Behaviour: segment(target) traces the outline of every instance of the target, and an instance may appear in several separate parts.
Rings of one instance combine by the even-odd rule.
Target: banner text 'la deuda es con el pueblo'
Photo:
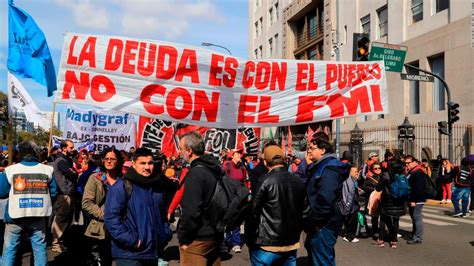
[[[246,60],[213,52],[206,49],[157,41],[141,40],[128,38],[68,33],[65,38],[58,79],[56,102],[85,104],[177,122],[222,128],[229,128],[294,125],[364,114],[380,114],[388,112],[388,99],[385,73],[383,61],[365,62],[345,62],[278,60]]]

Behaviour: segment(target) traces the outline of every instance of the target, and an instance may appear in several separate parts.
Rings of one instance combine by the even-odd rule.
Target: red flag
[[[291,155],[292,155],[292,136],[291,129],[288,125],[288,154]]]
[[[285,153],[285,145],[286,147],[285,143],[284,134],[282,133],[281,148],[283,152],[284,155]]]
[[[308,139],[308,144],[310,144],[311,140],[312,139],[315,132],[314,132],[310,126],[308,126],[308,133],[307,131]]]

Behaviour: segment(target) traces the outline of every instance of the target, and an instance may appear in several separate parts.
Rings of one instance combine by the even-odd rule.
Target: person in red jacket
[[[235,180],[239,181],[243,183],[247,182],[248,178],[247,177],[247,172],[244,165],[243,166],[242,160],[243,150],[234,149],[229,152],[229,157],[231,160],[223,163],[222,168],[225,173],[231,178]],[[225,243],[227,247],[231,247],[233,252],[237,253],[241,252],[240,228],[228,228],[226,230]]]

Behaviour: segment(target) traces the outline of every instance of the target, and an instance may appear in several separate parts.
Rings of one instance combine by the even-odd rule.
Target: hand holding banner
[[[387,87],[383,61],[367,62],[340,62],[277,60],[245,60],[194,47],[157,41],[141,40],[128,38],[68,33],[65,38],[64,46],[58,78],[59,90],[56,97],[56,102],[85,104],[152,117],[156,117],[164,120],[220,128],[229,128],[275,126],[302,124],[364,114],[382,114],[388,111]]]

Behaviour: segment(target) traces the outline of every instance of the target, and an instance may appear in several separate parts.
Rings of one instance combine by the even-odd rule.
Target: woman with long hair
[[[367,211],[369,196],[375,189],[375,187],[378,183],[381,177],[382,173],[382,171],[381,164],[377,162],[370,164],[370,170],[368,175],[364,182],[363,181],[362,190],[363,190],[365,195],[367,195],[366,199],[366,203],[365,205]],[[379,236],[379,216],[374,216],[376,217],[371,217],[372,231],[372,237],[374,241],[378,240]]]
[[[117,179],[122,176],[122,170],[123,160],[119,151],[110,147],[102,153],[100,166],[98,171],[91,175],[85,187],[82,203],[82,207],[84,211],[90,218],[90,222],[85,232],[85,235],[93,239],[94,244],[97,244],[97,248],[99,253],[99,257],[101,265],[111,265],[112,261],[111,253],[110,240],[106,233],[104,225],[104,215],[105,199],[109,188],[114,185]]]
[[[439,170],[439,176],[443,194],[443,198],[440,202],[440,204],[446,204],[451,203],[451,185],[453,181],[454,168],[451,162],[447,159],[443,159],[442,164]]]

